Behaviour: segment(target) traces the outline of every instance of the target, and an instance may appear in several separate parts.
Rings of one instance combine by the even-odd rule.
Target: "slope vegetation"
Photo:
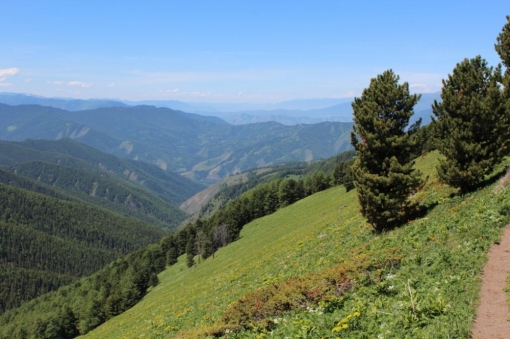
[[[464,197],[451,196],[451,189],[438,184],[433,172],[438,154],[433,153],[419,160],[418,166],[428,179],[426,187],[414,198],[431,209],[427,215],[391,232],[375,235],[358,213],[355,192],[338,187],[313,195],[271,215],[254,221],[243,229],[240,239],[191,269],[186,269],[185,257],[159,275],[160,283],[137,305],[86,335],[85,338],[114,338],[143,336],[149,338],[179,337],[192,338],[225,336],[231,338],[378,338],[427,338],[436,337],[467,338],[477,302],[481,271],[489,247],[498,240],[502,229],[509,220],[510,190],[495,192],[491,185]]]

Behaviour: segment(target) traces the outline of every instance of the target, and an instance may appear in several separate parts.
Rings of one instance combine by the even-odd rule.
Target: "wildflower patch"
[[[267,331],[274,327],[278,322],[277,316],[292,310],[306,310],[310,313],[318,313],[322,311],[319,302],[340,297],[345,293],[356,287],[358,277],[369,275],[374,284],[379,283],[387,268],[391,266],[396,267],[400,261],[400,257],[397,253],[398,247],[375,252],[366,252],[366,245],[361,248],[357,249],[351,253],[365,252],[348,261],[325,270],[280,283],[262,287],[242,297],[226,310],[221,320],[225,327],[232,329],[260,330]],[[225,335],[216,331],[206,331],[210,334]],[[340,325],[345,327],[348,323],[344,322]],[[360,316],[358,311],[355,316]]]

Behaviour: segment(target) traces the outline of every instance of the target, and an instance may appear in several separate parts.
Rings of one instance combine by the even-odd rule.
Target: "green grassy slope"
[[[481,271],[489,248],[498,238],[509,218],[510,190],[495,193],[491,186],[466,196],[449,198],[451,190],[437,183],[432,171],[438,155],[433,153],[418,161],[417,166],[430,178],[423,191],[415,196],[419,201],[438,204],[426,217],[412,221],[400,229],[376,236],[358,213],[355,190],[347,193],[341,186],[316,194],[264,218],[254,221],[243,229],[240,240],[220,250],[214,258],[209,258],[191,269],[186,269],[184,259],[159,275],[161,282],[136,306],[88,334],[84,338],[160,338],[173,337],[196,338],[238,327],[226,317],[242,307],[240,300],[256,309],[257,318],[246,315],[244,330],[227,337],[254,338],[321,338],[468,338],[476,304]],[[305,286],[298,306],[283,303],[271,310],[264,309],[264,305],[278,305],[274,298],[284,300],[287,286]],[[264,291],[272,291],[277,297],[260,298]],[[270,329],[264,331],[262,324],[269,325]],[[328,284],[336,288],[327,290]],[[356,267],[365,267],[356,272]]]
[[[164,328],[170,326],[174,329],[184,329],[207,323],[219,318],[229,304],[253,289],[275,282],[298,276],[317,268],[318,261],[322,257],[324,262],[331,261],[333,249],[341,246],[333,229],[325,230],[343,220],[344,225],[358,225],[361,220],[352,204],[356,198],[352,191],[343,195],[344,188],[336,188],[309,197],[271,215],[257,220],[246,226],[241,233],[241,239],[218,251],[214,258],[207,259],[195,268],[186,269],[184,257],[180,258],[179,263],[169,268],[160,275],[161,282],[142,302],[126,313],[112,320],[89,334],[85,338],[107,338],[134,337],[147,332],[147,322],[156,324],[147,333],[164,333]],[[319,238],[322,232],[329,232],[327,237]]]

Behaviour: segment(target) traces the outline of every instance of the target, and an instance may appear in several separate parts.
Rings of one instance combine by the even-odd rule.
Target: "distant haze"
[[[352,122],[352,98],[337,99],[333,98],[311,99],[300,99],[270,104],[261,104],[211,103],[184,102],[172,100],[121,101],[112,99],[95,99],[83,100],[71,98],[48,98],[26,94],[10,93],[0,93],[0,103],[11,105],[34,104],[59,108],[72,111],[76,111],[106,107],[122,107],[144,105],[169,108],[180,111],[199,114],[203,116],[213,116],[218,117],[233,125],[237,125],[273,121],[286,125],[311,124],[328,121],[333,122]],[[435,99],[441,101],[440,92],[434,93],[424,93],[420,100],[414,108],[415,114],[413,121],[419,118],[423,118],[423,124],[430,122],[431,106]]]

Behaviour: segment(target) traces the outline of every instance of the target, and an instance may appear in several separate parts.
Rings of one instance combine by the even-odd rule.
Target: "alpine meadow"
[[[510,218],[510,14],[496,33],[490,24],[492,56],[455,54],[468,52],[489,29],[464,17],[489,14],[489,9],[454,8],[447,4],[440,14],[424,5],[378,4],[369,9],[353,4],[268,3],[156,4],[153,10],[137,4],[117,8],[107,4],[44,6],[28,0],[26,12],[11,3],[6,10],[32,28],[16,32],[22,42],[7,40],[22,67],[1,68],[12,57],[0,57],[0,86],[14,90],[0,95],[0,339],[230,338],[341,339],[437,338],[492,339],[510,338],[510,262],[498,262],[499,274],[485,270],[495,248],[508,246]],[[460,28],[481,34],[467,36],[436,27],[454,17]],[[429,32],[418,25],[428,21],[407,18],[418,12],[431,20]],[[496,284],[500,284],[484,297],[485,283]],[[331,30],[345,39],[332,43]],[[330,63],[342,54],[342,67]],[[416,43],[426,33],[435,39]]]

